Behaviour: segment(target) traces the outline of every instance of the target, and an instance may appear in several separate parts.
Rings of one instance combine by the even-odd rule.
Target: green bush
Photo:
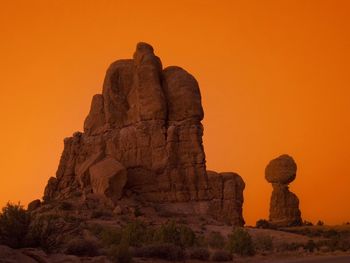
[[[217,250],[212,253],[211,260],[214,261],[221,262],[232,261],[232,254],[231,254],[228,252],[224,250]]]
[[[210,253],[208,249],[206,248],[194,248],[189,251],[189,258],[192,259],[206,261],[209,259],[210,255]]]
[[[254,245],[251,237],[247,231],[246,231],[242,228],[237,227],[233,229],[232,234],[229,235],[228,239],[228,243],[227,247],[230,252],[236,254],[244,256],[251,256],[255,254]]]
[[[127,224],[122,230],[122,238],[121,236],[122,241],[126,242],[127,243],[131,246],[140,246],[144,244],[147,244],[153,241],[154,231],[152,228],[147,228],[142,222],[138,221],[134,221]]]
[[[221,233],[217,232],[211,232],[208,237],[208,244],[211,248],[218,249],[223,249],[225,246],[225,239],[223,235]]]
[[[98,250],[98,248],[97,243],[91,240],[87,240],[79,238],[77,238],[68,242],[66,250],[66,254],[80,256],[89,256],[91,257],[99,255]]]
[[[116,245],[120,244],[120,243],[122,239],[122,231],[119,229],[112,228],[108,227],[103,227],[100,231],[97,236],[98,236],[102,243],[104,245],[108,247],[109,246]]]
[[[0,243],[9,246],[13,248],[19,248],[25,246],[25,237],[28,231],[30,222],[30,216],[23,208],[20,204],[15,204],[7,203],[7,205],[2,208],[2,212],[0,214]]]
[[[256,237],[254,244],[256,249],[262,251],[272,251],[273,249],[273,240],[271,236],[269,235],[265,235],[261,234]]]
[[[195,244],[196,236],[193,230],[187,226],[183,225],[179,225],[178,227],[179,231],[180,241],[179,245],[182,247],[191,247]]]
[[[195,234],[192,229],[184,225],[179,225],[174,222],[175,221],[170,221],[159,228],[155,230],[154,237],[154,241],[157,243],[168,243],[173,244],[177,246],[184,247],[191,247],[195,244],[196,238]]]
[[[197,247],[208,247],[208,242],[206,237],[202,234],[196,234],[195,237],[194,246]]]

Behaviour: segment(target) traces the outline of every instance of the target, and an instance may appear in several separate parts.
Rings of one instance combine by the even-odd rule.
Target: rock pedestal
[[[118,200],[126,197],[157,203],[181,203],[200,213],[209,214],[237,225],[244,225],[242,211],[244,182],[239,175],[231,173],[219,174],[207,173],[205,163],[205,155],[202,143],[203,127],[201,123],[203,116],[200,91],[196,79],[182,68],[173,66],[163,69],[160,59],[155,55],[152,47],[145,43],[139,43],[132,59],[119,60],[111,64],[107,71],[103,86],[102,94],[98,94],[93,97],[89,114],[85,120],[83,133],[78,132],[64,141],[64,149],[56,175],[50,179],[45,190],[44,201],[67,199],[80,193],[84,196],[98,194],[110,199],[116,204]]]
[[[269,219],[272,225],[283,227],[290,226],[296,226],[302,224],[301,213],[299,209],[299,200],[297,196],[293,193],[289,191],[288,184],[294,180],[296,176],[297,167],[295,162],[292,157],[286,155],[282,155],[277,158],[272,160],[267,166],[265,170],[265,177],[268,182],[272,183],[273,189],[271,197],[270,206],[270,212]]]

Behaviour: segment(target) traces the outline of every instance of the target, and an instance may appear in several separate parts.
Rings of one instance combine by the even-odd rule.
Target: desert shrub
[[[118,245],[114,245],[110,248],[108,252],[108,256],[114,261],[117,263],[128,263],[132,262],[132,254],[130,251],[129,246],[126,242],[122,242],[122,243]]]
[[[63,201],[59,204],[59,208],[63,210],[71,210],[73,209],[73,205],[69,202],[65,201]]]
[[[194,248],[189,251],[189,257],[190,259],[194,259],[198,260],[207,261],[209,258],[210,257],[210,253],[208,249],[206,248]]]
[[[99,239],[101,240],[102,244],[106,246],[117,245],[121,243],[122,237],[122,231],[119,229],[112,228],[108,227],[109,228],[105,227],[104,226],[98,235]]]
[[[317,244],[320,248],[320,246],[324,246],[328,247],[330,251],[335,251],[339,250],[344,251],[349,251],[350,249],[350,241],[346,238],[338,236],[327,240],[323,240],[318,242]]]
[[[217,232],[211,232],[208,237],[208,244],[211,248],[218,249],[223,249],[225,246],[225,239],[223,235],[221,233]]]
[[[179,225],[174,222],[175,221],[171,221],[161,226],[161,227],[155,230],[154,237],[154,241],[157,243],[168,243],[173,244],[177,246],[184,247],[192,247],[195,243],[196,236],[192,229],[184,225]]]
[[[211,260],[214,261],[223,262],[228,261],[232,261],[232,253],[231,255],[228,251],[222,250],[217,250],[212,253]]]
[[[304,249],[308,251],[309,252],[314,252],[315,249],[317,249],[317,247],[316,243],[312,240],[308,240],[308,242],[304,245]]]
[[[165,259],[163,260],[176,261],[182,260],[185,258],[184,251],[182,248],[173,244],[152,244],[154,245],[150,245],[139,248],[135,248],[134,255],[138,257],[152,258]]]
[[[251,256],[255,254],[254,245],[251,237],[247,231],[246,231],[242,228],[237,227],[233,229],[232,233],[228,236],[228,242],[227,247],[230,252],[233,253],[244,256]]]
[[[19,248],[25,246],[25,241],[24,237],[25,237],[28,231],[30,222],[30,216],[23,208],[20,204],[15,204],[7,203],[7,205],[2,208],[2,212],[0,214],[0,243],[9,246],[13,248]]]
[[[262,234],[256,237],[254,244],[256,249],[262,251],[272,251],[273,249],[273,240],[271,236],[270,235],[266,235]]]
[[[313,223],[309,221],[305,220],[303,222],[304,227],[305,226],[313,226]]]
[[[126,242],[127,243],[131,246],[141,246],[141,245],[149,243],[153,241],[154,231],[152,228],[147,228],[142,222],[138,221],[134,221],[127,224],[122,230],[122,241]]]
[[[323,232],[323,236],[326,238],[333,238],[338,236],[340,234],[334,229],[330,229],[328,230]]]
[[[303,243],[293,242],[290,243],[284,242],[279,245],[278,250],[282,252],[285,251],[294,251],[298,250],[298,249],[303,247],[304,245]]]
[[[274,227],[275,226],[271,225],[269,221],[264,219],[261,219],[257,221],[256,224],[256,228],[267,229],[273,229]]]
[[[178,227],[179,231],[180,241],[179,245],[182,247],[192,247],[195,243],[196,236],[193,230],[190,228],[184,225],[181,225]]]
[[[195,247],[206,247],[208,246],[208,242],[206,237],[202,234],[196,234],[194,244]]]
[[[318,220],[316,224],[318,226],[323,226],[324,224],[324,222],[320,220]]]
[[[79,256],[92,256],[90,257],[96,256],[100,253],[98,253],[98,248],[97,243],[91,240],[87,240],[79,238],[76,238],[68,242],[65,252],[67,254]]]
[[[78,229],[81,222],[76,221],[74,222],[68,222],[62,217],[57,214],[41,214],[34,218],[33,218],[29,228],[28,235],[27,234],[28,245],[34,247],[41,247],[44,251],[50,252],[56,250],[64,243],[66,243],[66,239],[70,236],[64,233],[72,233]]]

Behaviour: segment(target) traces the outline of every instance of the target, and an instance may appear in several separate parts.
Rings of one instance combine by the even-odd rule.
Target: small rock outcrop
[[[291,226],[301,225],[302,221],[301,217],[301,213],[299,209],[299,200],[297,196],[293,193],[289,191],[288,185],[294,180],[296,176],[297,166],[294,160],[291,156],[287,155],[282,155],[270,161],[265,170],[265,177],[268,182],[272,184],[273,190],[270,202],[270,212],[269,219],[272,225],[284,227]]]
[[[204,115],[199,87],[195,78],[182,68],[174,66],[163,69],[161,61],[154,53],[153,49],[149,44],[139,43],[132,59],[119,60],[111,64],[106,73],[102,93],[93,97],[90,111],[84,123],[84,133],[78,132],[64,141],[64,148],[56,176],[49,179],[44,195],[44,201],[63,200],[81,194],[83,198],[88,198],[92,195],[98,195],[108,199],[116,206],[119,199],[127,198],[148,202],[165,204],[169,207],[175,204],[189,213],[212,215],[215,219],[222,220],[237,225],[244,225],[242,211],[244,183],[239,174],[206,172],[205,155],[202,142],[203,128],[201,121]]]
[[[33,211],[37,209],[41,206],[41,201],[38,199],[31,201],[28,205],[27,210],[29,211]]]

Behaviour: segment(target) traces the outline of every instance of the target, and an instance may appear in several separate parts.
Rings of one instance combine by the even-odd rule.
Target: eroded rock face
[[[90,167],[89,171],[90,175],[90,179],[92,190],[92,192],[98,194],[103,195],[109,198],[115,202],[121,198],[123,194],[123,190],[127,180],[127,173],[125,168],[117,161],[110,157],[109,157]]]
[[[269,218],[272,224],[278,226],[294,226],[302,224],[301,213],[299,209],[299,200],[297,196],[293,193],[289,191],[288,184],[294,180],[296,176],[297,166],[293,158],[288,155],[282,155],[270,161],[265,170],[265,177],[268,182],[272,183],[273,189],[270,202],[270,214]]]
[[[243,225],[242,211],[244,183],[239,175],[231,173],[223,174],[209,173],[209,181],[205,163],[205,155],[202,143],[203,127],[201,123],[203,116],[199,86],[194,77],[182,68],[173,66],[163,69],[160,59],[155,55],[151,46],[145,43],[138,43],[133,59],[119,60],[111,64],[106,74],[102,94],[98,94],[93,97],[89,114],[84,122],[84,133],[76,133],[70,138],[65,139],[64,148],[58,170],[55,178],[50,179],[45,191],[44,200],[66,199],[78,192],[85,196],[92,193],[102,194],[115,201],[126,196],[157,203],[187,203],[205,202],[207,209],[200,210],[239,225]],[[99,167],[104,160],[117,164],[112,172],[104,173]]]

